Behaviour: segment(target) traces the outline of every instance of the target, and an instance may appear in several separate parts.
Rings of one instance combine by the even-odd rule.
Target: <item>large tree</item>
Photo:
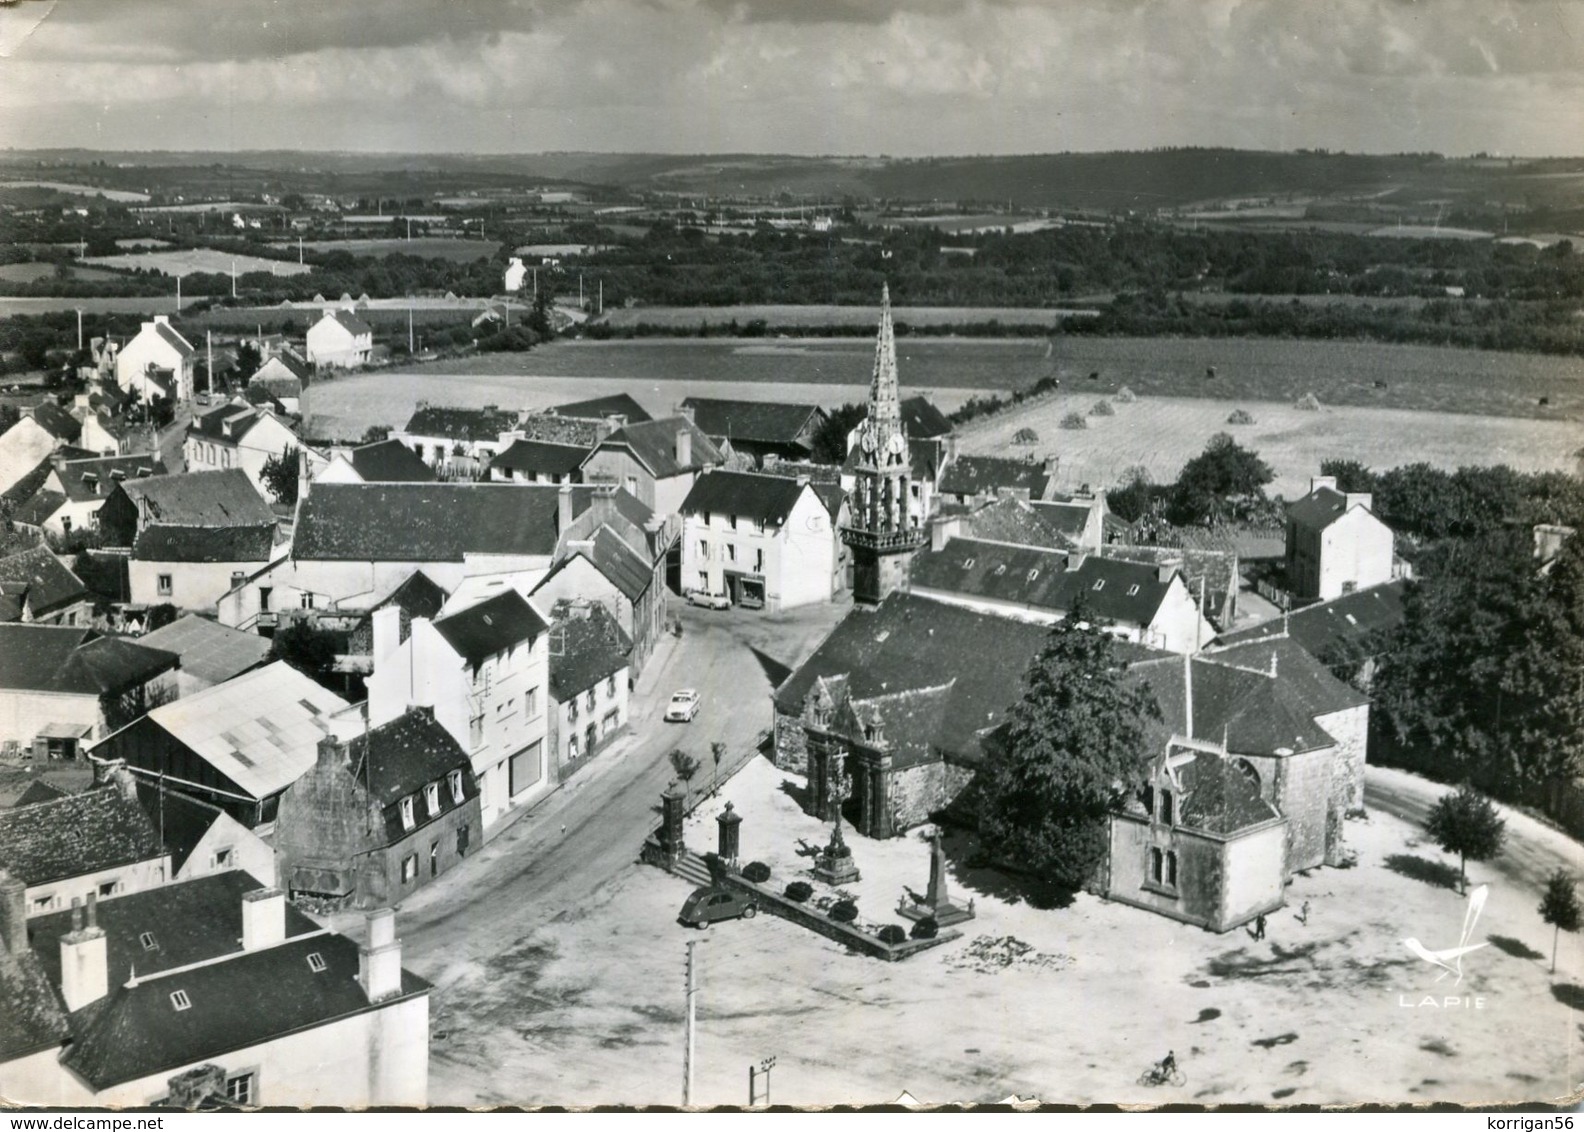
[[[1264,498],[1263,487],[1273,479],[1273,471],[1256,453],[1241,446],[1227,433],[1217,433],[1210,440],[1202,453],[1190,459],[1179,476],[1171,495],[1169,516],[1173,522],[1182,525],[1210,522],[1232,518]]]
[[[260,479],[277,501],[286,506],[294,506],[298,500],[299,484],[298,454],[295,449],[289,446],[277,457],[271,456],[265,462],[260,473]]]
[[[1035,873],[1058,887],[1076,890],[1089,881],[1105,855],[1108,812],[1128,793],[1141,787],[1147,769],[1143,755],[1147,722],[1160,716],[1152,693],[1127,681],[1114,639],[1078,608],[1052,630],[1045,646],[1026,672],[1024,696],[1012,709],[981,773],[980,831],[987,849],[998,861]]]
[[[865,418],[867,411],[863,404],[845,403],[839,407],[829,410],[825,419],[815,431],[812,441],[812,458],[815,462],[827,464],[843,464],[847,456],[847,438],[852,429]]]
[[[1444,851],[1458,854],[1460,863],[1459,874],[1460,891],[1466,891],[1466,860],[1486,861],[1493,857],[1501,850],[1505,837],[1505,823],[1490,800],[1466,783],[1456,791],[1442,796],[1430,810],[1425,823],[1426,831]]]

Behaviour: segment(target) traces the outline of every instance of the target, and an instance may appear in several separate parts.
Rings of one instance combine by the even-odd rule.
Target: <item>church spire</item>
[[[882,303],[870,397],[870,418],[879,430],[892,423],[900,424],[899,384],[893,323],[888,284],[883,284]]]

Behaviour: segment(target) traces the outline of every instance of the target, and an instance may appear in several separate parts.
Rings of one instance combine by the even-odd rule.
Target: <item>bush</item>
[[[937,936],[939,929],[938,922],[932,917],[926,917],[914,922],[911,931],[912,938],[922,940],[932,939]]]
[[[742,874],[747,881],[761,884],[769,880],[772,874],[771,868],[765,863],[758,861],[753,861],[743,868]]]
[[[897,924],[887,924],[878,931],[877,938],[882,942],[893,946],[905,942],[907,938],[907,931]]]
[[[1128,387],[1124,385],[1118,390],[1114,396],[1115,400],[1122,403],[1134,403],[1137,399],[1137,395]]]
[[[850,923],[856,920],[858,912],[856,904],[851,899],[842,899],[833,904],[827,913],[828,919],[840,923]]]
[[[1312,391],[1299,398],[1293,403],[1296,409],[1307,411],[1318,411],[1321,407],[1321,403]]]
[[[1014,444],[1023,445],[1031,445],[1037,443],[1039,439],[1038,433],[1033,429],[1028,427],[1024,427],[1017,430],[1012,439]]]
[[[1114,415],[1114,409],[1109,401],[1102,399],[1093,406],[1090,411],[1090,416],[1100,416],[1105,417]]]
[[[1060,428],[1068,430],[1079,430],[1087,428],[1087,422],[1084,416],[1075,411],[1067,414],[1063,417],[1060,423]]]
[[[809,883],[802,881],[794,881],[787,885],[784,894],[788,899],[800,903],[806,902],[813,896],[813,888]]]
[[[1226,423],[1234,425],[1249,425],[1255,423],[1253,416],[1244,409],[1239,408],[1233,411],[1228,417]]]

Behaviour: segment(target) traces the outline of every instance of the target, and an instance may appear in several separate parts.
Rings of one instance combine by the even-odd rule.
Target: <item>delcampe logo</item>
[[[1440,969],[1435,981],[1439,983],[1450,975],[1455,976],[1453,986],[1459,986],[1464,978],[1463,961],[1465,956],[1489,945],[1487,941],[1470,943],[1489,895],[1489,885],[1480,885],[1469,893],[1461,932],[1456,945],[1434,950],[1427,947],[1414,937],[1405,938],[1401,943],[1416,957]],[[1406,995],[1399,995],[1399,1006],[1418,1007],[1484,1009],[1484,997],[1462,996],[1449,996],[1442,998],[1427,996],[1418,1002],[1410,1002]]]

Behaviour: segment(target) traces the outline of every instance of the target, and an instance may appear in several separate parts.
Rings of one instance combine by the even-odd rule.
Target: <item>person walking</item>
[[[1310,911],[1310,903],[1306,899],[1301,906],[1301,921],[1306,927],[1308,923]]]
[[[1255,923],[1255,931],[1254,936],[1255,940],[1264,940],[1266,933],[1266,915],[1262,913],[1257,916]]]

